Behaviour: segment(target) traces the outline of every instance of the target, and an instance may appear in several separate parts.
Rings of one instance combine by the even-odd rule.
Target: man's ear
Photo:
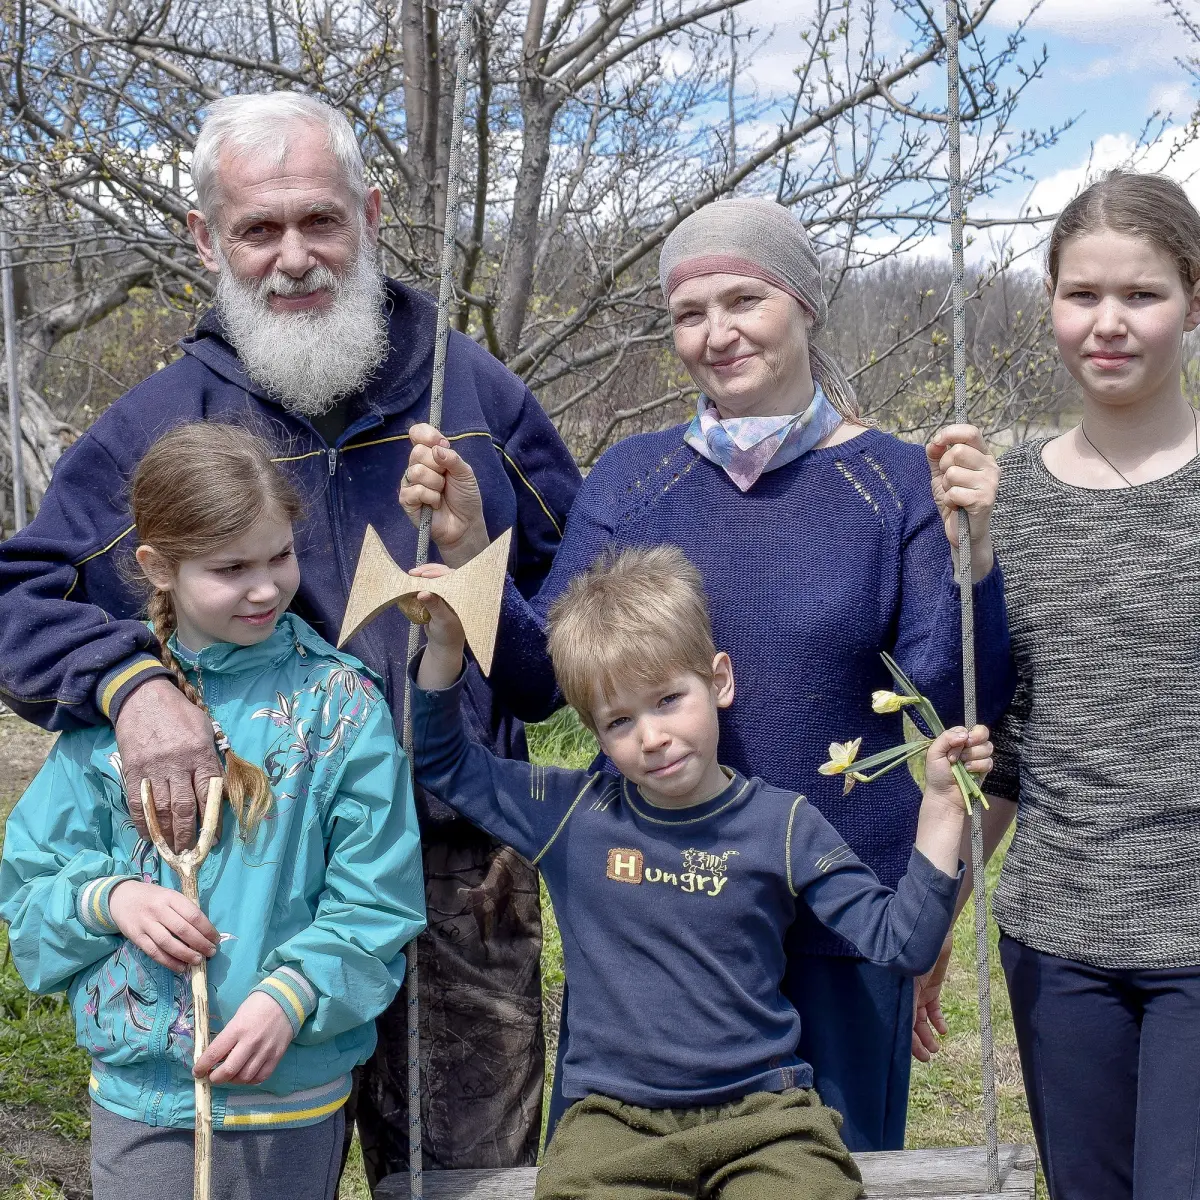
[[[169,591],[173,589],[175,577],[166,560],[158,551],[148,544],[142,544],[136,550],[135,557],[138,564],[149,583],[157,590]]]
[[[364,203],[364,213],[368,235],[373,242],[377,239],[380,226],[382,195],[381,189],[377,186],[371,186],[367,191]]]
[[[732,704],[735,693],[735,687],[732,666],[729,654],[720,651],[714,658],[712,668],[712,683],[715,704],[719,708],[727,708]]]
[[[188,211],[187,220],[188,227],[204,265],[210,272],[219,273],[220,267],[216,253],[214,236],[207,219],[199,209]]]

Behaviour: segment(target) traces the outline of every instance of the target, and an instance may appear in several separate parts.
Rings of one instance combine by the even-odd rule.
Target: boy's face
[[[598,701],[591,712],[600,746],[623,775],[638,787],[647,800],[662,807],[677,808],[702,803],[718,794],[728,783],[717,762],[718,709],[731,705],[735,692],[729,655],[720,652],[714,660],[712,682],[688,670],[654,685],[623,685],[614,696]]]

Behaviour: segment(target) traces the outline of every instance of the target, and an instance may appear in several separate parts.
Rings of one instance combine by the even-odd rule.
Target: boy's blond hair
[[[699,572],[676,546],[663,545],[650,548],[631,548],[602,556],[587,572],[575,578],[549,611],[549,652],[562,694],[588,727],[595,730],[592,711],[597,702],[613,698],[620,685],[651,685],[666,681],[683,671],[693,672],[710,682],[716,652],[705,593]]]

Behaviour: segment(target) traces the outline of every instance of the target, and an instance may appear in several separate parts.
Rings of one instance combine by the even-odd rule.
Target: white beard
[[[221,269],[217,278],[216,305],[224,332],[251,378],[290,410],[311,417],[328,411],[338,398],[361,390],[388,353],[388,328],[384,305],[386,292],[373,247],[365,240],[354,260],[340,277],[325,267],[313,267],[299,281],[277,271],[258,281],[242,281],[235,276],[219,245],[215,249]],[[326,309],[315,312],[275,313],[269,306],[270,295],[305,294],[321,287],[330,290],[332,300]]]

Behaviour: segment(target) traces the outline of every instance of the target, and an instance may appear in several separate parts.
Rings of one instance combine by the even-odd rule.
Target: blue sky
[[[1200,96],[1178,58],[1194,52],[1187,38],[1160,0],[1047,0],[1034,15],[1029,28],[1029,43],[1046,46],[1050,55],[1044,78],[1031,87],[1024,112],[1028,121],[1078,116],[1077,124],[1060,143],[1036,159],[1039,199],[1059,200],[1075,188],[1091,153],[1100,167],[1108,168],[1127,156],[1148,117],[1157,109],[1173,114],[1178,128],[1186,124]],[[990,19],[999,32],[1011,29],[1024,6],[1017,0],[1001,0]],[[1169,135],[1150,152],[1144,166],[1158,168],[1167,161],[1167,145],[1179,135]],[[1196,154],[1186,154],[1172,172],[1182,179],[1193,174],[1198,164]]]
[[[1029,87],[1016,121],[1023,128],[1079,118],[1058,144],[1042,152],[1028,164],[1036,185],[1020,184],[1007,188],[987,206],[988,215],[1007,215],[1019,212],[1028,200],[1043,211],[1054,212],[1085,182],[1090,159],[1093,172],[1127,164],[1145,122],[1157,108],[1174,114],[1175,127],[1140,162],[1141,169],[1162,169],[1196,106],[1200,93],[1177,57],[1200,52],[1200,45],[1193,48],[1161,0],[1044,0],[1027,27],[1026,49],[1031,55],[1045,45],[1050,56],[1042,78]],[[810,0],[789,0],[783,17],[779,0],[753,0],[741,11],[757,26],[775,31],[753,66],[760,94],[784,83],[799,50],[799,32],[806,26]],[[1186,184],[1195,201],[1200,204],[1200,143],[1186,148],[1166,170]],[[1031,6],[1026,0],[999,0],[986,21],[997,41],[1009,33]],[[1023,245],[1037,240],[1037,235],[1022,233],[1015,240]],[[933,0],[936,14],[942,18],[943,3]],[[880,10],[887,12],[887,0],[880,0]],[[1200,24],[1200,0],[1195,1]]]

